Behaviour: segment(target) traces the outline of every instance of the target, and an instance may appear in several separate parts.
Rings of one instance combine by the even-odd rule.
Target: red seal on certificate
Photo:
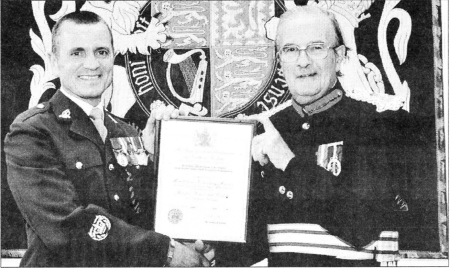
[[[180,222],[183,218],[183,213],[178,209],[171,209],[168,214],[168,218],[171,223],[176,224]]]

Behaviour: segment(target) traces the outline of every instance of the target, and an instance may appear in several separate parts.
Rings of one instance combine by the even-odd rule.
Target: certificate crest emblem
[[[96,215],[96,217],[88,234],[94,240],[99,241],[103,240],[107,237],[109,232],[111,228],[111,224],[108,218],[102,215]]]
[[[202,130],[204,131],[198,132],[197,133],[197,144],[201,146],[206,147],[211,146],[211,135],[208,131],[207,129]]]

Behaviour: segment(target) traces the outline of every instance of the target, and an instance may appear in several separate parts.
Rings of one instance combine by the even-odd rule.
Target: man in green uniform
[[[155,121],[176,116],[178,111],[170,107],[153,111],[142,136],[132,127],[108,112],[103,108],[102,94],[112,83],[114,53],[111,31],[99,16],[90,12],[77,12],[63,16],[52,31],[53,45],[51,58],[53,66],[60,77],[61,87],[49,101],[38,105],[19,115],[15,120],[5,141],[5,149],[10,189],[26,221],[28,249],[21,262],[22,266],[205,266],[209,266],[208,260],[199,253],[164,235],[153,232],[152,179],[151,165],[146,150],[152,158]]]

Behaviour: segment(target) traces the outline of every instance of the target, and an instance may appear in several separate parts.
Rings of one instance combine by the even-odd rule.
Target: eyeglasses
[[[328,50],[336,48],[340,46],[333,47],[325,46],[325,44],[321,43],[312,43],[314,44],[310,44],[305,48],[303,49],[298,46],[294,45],[291,45],[283,47],[280,52],[280,57],[281,61],[291,63],[289,62],[293,62],[297,61],[301,51],[305,50],[306,54],[312,59],[317,60],[326,58],[328,54]]]

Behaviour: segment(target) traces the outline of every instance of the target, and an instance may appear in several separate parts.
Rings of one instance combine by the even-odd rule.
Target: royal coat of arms
[[[92,11],[100,15],[111,26],[117,57],[113,85],[104,95],[105,105],[109,104],[112,112],[119,116],[144,121],[150,114],[152,105],[163,102],[172,105],[193,115],[205,117],[227,117],[246,116],[271,111],[282,103],[289,104],[290,95],[276,57],[275,36],[278,18],[284,11],[295,6],[295,1],[256,0],[248,1],[154,1],[85,1],[79,9]],[[408,110],[410,91],[406,81],[401,81],[394,68],[389,54],[382,53],[381,59],[395,94],[387,94],[379,68],[363,55],[358,54],[354,34],[359,22],[371,16],[366,12],[375,0],[335,1],[308,1],[307,4],[317,5],[335,14],[340,25],[346,46],[350,48],[342,71],[346,73],[340,79],[347,96],[376,105],[379,111],[403,109]],[[45,1],[33,1],[32,5],[42,38],[30,32],[34,50],[44,59],[45,67],[34,65],[31,69],[35,74],[31,86],[30,106],[35,105],[46,90],[54,86],[50,81],[55,78],[46,54],[51,46],[50,28],[44,13]],[[400,1],[386,1],[379,29],[379,48],[381,53],[387,48],[386,25],[395,17],[401,22],[394,44],[400,63],[405,60],[411,26],[409,14],[395,7]],[[76,1],[63,1],[59,12],[50,16],[55,22],[65,14],[76,10]]]

